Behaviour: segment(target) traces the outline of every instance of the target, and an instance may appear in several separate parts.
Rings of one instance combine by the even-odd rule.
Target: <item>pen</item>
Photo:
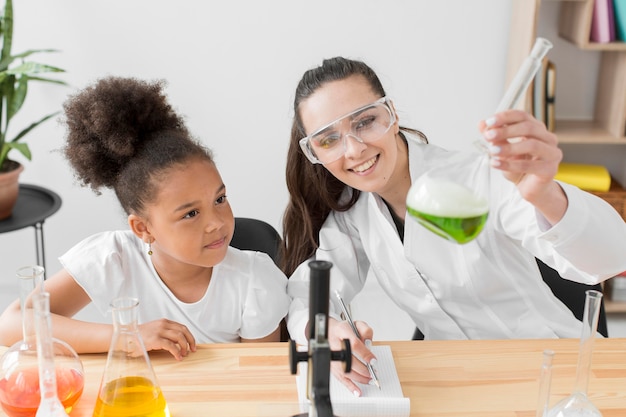
[[[342,298],[337,290],[335,290],[335,294],[340,303],[343,313],[351,327],[357,338],[361,339],[361,336],[353,321],[345,304]],[[367,363],[366,365],[372,379],[377,387],[381,390],[381,386],[377,376],[371,364]]]

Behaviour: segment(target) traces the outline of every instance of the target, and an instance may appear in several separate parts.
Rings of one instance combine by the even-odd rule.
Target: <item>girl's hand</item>
[[[364,322],[356,321],[355,324],[363,339],[358,339],[347,321],[340,321],[330,318],[328,337],[330,346],[332,350],[341,350],[343,347],[342,339],[349,339],[353,356],[351,370],[349,373],[344,373],[343,363],[335,361],[331,362],[331,370],[334,376],[352,392],[356,396],[361,396],[361,390],[355,382],[366,384],[370,383],[371,377],[365,363],[371,363],[376,358],[365,344],[363,340],[372,340],[373,334],[373,330]]]
[[[185,325],[166,319],[160,319],[139,325],[139,331],[145,345],[146,350],[165,350],[171,353],[177,360],[181,360],[185,356],[191,351],[196,351],[196,346],[194,337]]]
[[[548,130],[544,124],[522,110],[507,110],[480,122],[479,128],[489,145],[489,151],[491,155],[491,165],[502,172],[507,179],[515,183],[522,197],[528,201],[541,211],[549,222],[554,224],[560,220],[567,207],[567,199],[562,189],[554,180],[558,167],[563,155],[558,146],[557,136]]]

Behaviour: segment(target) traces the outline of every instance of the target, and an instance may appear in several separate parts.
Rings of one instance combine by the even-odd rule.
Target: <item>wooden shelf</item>
[[[573,43],[581,49],[601,51],[626,51],[626,42],[594,43],[590,41],[591,24],[593,9],[593,2],[596,0],[585,0],[583,1],[566,1],[561,4],[561,17],[559,23],[559,35]]]
[[[619,145],[626,145],[626,137],[616,137],[609,132],[596,121],[566,120],[556,120],[556,124],[555,133],[558,135],[559,143],[573,144],[596,144]]]
[[[593,120],[588,121],[556,119],[555,130],[561,144],[600,145],[622,150],[622,146],[626,145],[626,42],[614,42],[603,44],[589,42],[594,0],[558,0],[560,4],[558,31],[560,37],[572,43],[582,50],[601,51],[601,60],[597,79],[592,81],[597,83]],[[540,9],[542,0],[513,0],[509,40],[509,55],[507,59],[506,86],[510,83],[524,59],[528,56],[536,38]],[[596,193],[616,207],[623,217],[626,212],[626,190],[612,188],[608,193]],[[608,280],[607,296],[604,301],[606,313],[626,313],[626,302],[615,302],[610,299],[610,280]],[[521,106],[529,112],[532,107],[532,88],[530,88]]]
[[[604,303],[605,308],[605,312],[608,314],[614,313],[626,313],[626,302],[621,302],[611,301],[610,299],[606,299]]]
[[[594,0],[585,0],[581,1],[560,1],[559,35],[581,49],[601,51],[600,71],[595,81],[597,85],[593,121],[587,122],[557,121],[556,127],[560,142],[582,144],[621,144],[626,142],[626,42],[615,42],[604,44],[590,43],[589,38]],[[508,85],[531,49],[536,37],[541,0],[513,0],[512,9],[512,19],[510,32],[506,79]],[[532,89],[528,90],[522,107],[530,112],[532,105]]]

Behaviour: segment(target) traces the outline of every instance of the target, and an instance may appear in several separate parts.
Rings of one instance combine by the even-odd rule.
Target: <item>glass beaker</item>
[[[39,370],[40,396],[40,403],[36,413],[36,417],[69,417],[65,409],[58,396],[55,366],[54,346],[52,336],[50,316],[50,308],[49,293],[41,291],[37,291],[33,296],[33,300],[35,315],[37,342],[37,351]]]
[[[461,244],[469,242],[480,234],[488,218],[489,206],[490,173],[491,169],[485,140],[480,140],[475,143],[481,151],[475,152],[451,154],[447,160],[428,170],[413,183],[408,193],[406,203],[408,213],[429,230],[453,242]],[[513,108],[525,92],[540,66],[542,59],[553,45],[544,38],[537,38],[529,56],[525,59],[497,107],[496,113]]]
[[[587,393],[593,348],[603,293],[595,290],[587,290],[586,294],[583,318],[583,325],[579,349],[579,353],[574,390],[570,396],[560,401],[546,413],[546,417],[602,417],[601,413],[589,399]]]
[[[36,340],[35,316],[32,301],[32,293],[42,290],[44,270],[41,266],[27,266],[17,270],[23,338],[14,344],[4,353],[0,362],[0,404],[6,414],[10,417],[35,417],[40,401],[39,369]],[[65,342],[54,338],[53,342],[58,395],[68,413],[82,395],[84,384],[84,372],[82,364],[75,350]]]
[[[136,298],[122,297],[114,300],[111,304],[114,330],[100,387],[98,396],[93,414],[94,417],[131,417],[135,416],[154,417],[170,417],[169,409],[158,383],[138,328],[137,315],[139,302]]]

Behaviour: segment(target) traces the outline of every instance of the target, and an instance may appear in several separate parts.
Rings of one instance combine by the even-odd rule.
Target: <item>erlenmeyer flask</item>
[[[120,297],[111,302],[114,330],[100,387],[98,397],[93,414],[94,417],[131,417],[135,416],[154,417],[170,417],[168,407],[157,380],[142,339],[139,332],[137,320],[138,300],[134,298]]]
[[[39,370],[40,396],[40,403],[36,413],[36,417],[69,417],[65,409],[58,396],[57,389],[57,382],[55,368],[54,348],[51,329],[49,293],[40,291],[33,294],[33,300],[35,315],[37,342],[37,351]]]
[[[602,417],[601,413],[587,397],[587,392],[593,347],[593,344],[597,330],[598,319],[601,305],[602,293],[595,290],[586,291],[585,308],[583,318],[583,325],[581,337],[576,375],[576,382],[572,394],[558,403],[548,411],[547,417]]]
[[[481,232],[487,220],[489,210],[490,166],[485,141],[481,140],[476,143],[480,147],[480,152],[460,153],[450,156],[447,160],[427,171],[413,183],[408,193],[406,203],[408,213],[429,230],[455,243],[463,244],[471,241]],[[498,106],[495,113],[513,108],[525,92],[540,66],[543,58],[553,45],[544,38],[537,38],[530,54],[522,64]]]
[[[0,403],[5,413],[10,417],[35,417],[40,401],[39,366],[37,354],[35,318],[31,294],[37,291],[41,291],[43,281],[44,269],[39,266],[28,266],[18,269],[17,274],[19,285],[19,294],[22,323],[23,338],[14,344],[4,353],[0,362]],[[75,350],[69,344],[57,339],[53,339],[58,395],[68,413],[83,394],[84,383],[84,372],[82,364]]]

